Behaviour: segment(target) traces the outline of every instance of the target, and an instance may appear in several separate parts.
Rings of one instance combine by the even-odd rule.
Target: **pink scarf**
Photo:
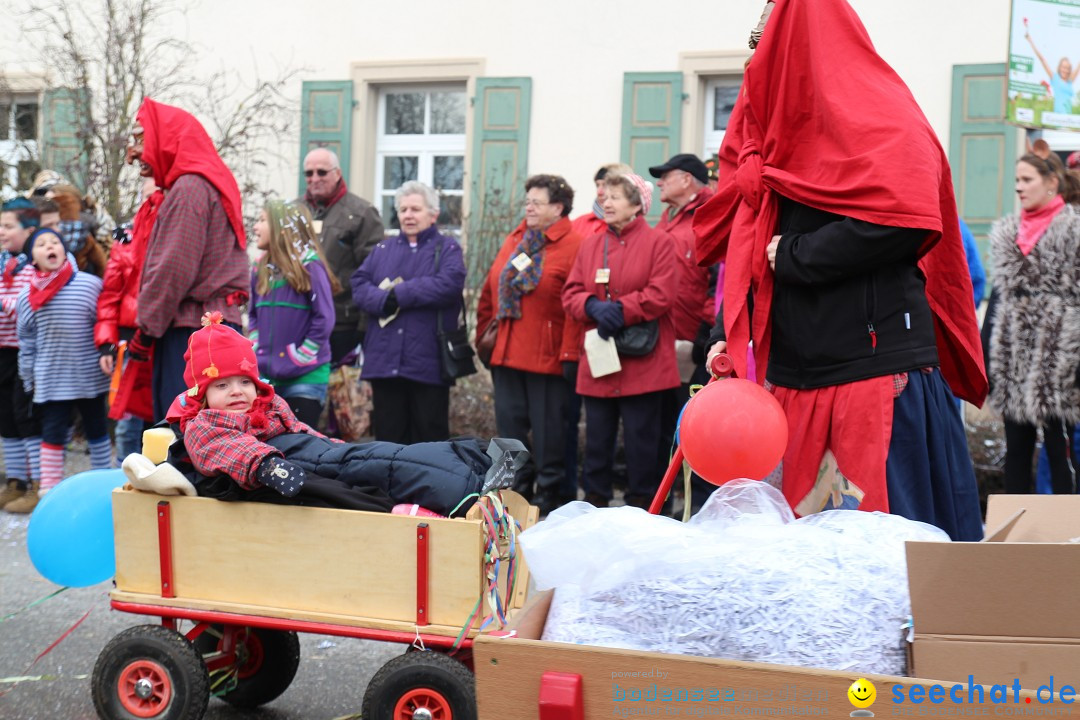
[[[1022,210],[1017,241],[1018,247],[1024,256],[1028,255],[1048,229],[1053,220],[1064,207],[1065,203],[1061,195],[1055,195],[1048,203],[1036,209],[1030,210]]]

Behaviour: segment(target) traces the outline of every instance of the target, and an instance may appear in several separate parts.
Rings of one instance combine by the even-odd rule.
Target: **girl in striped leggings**
[[[68,254],[59,234],[50,229],[40,229],[31,236],[27,248],[35,268],[28,288],[17,300],[17,331],[19,343],[19,374],[26,392],[33,397],[33,413],[40,418],[42,426],[40,493],[44,494],[63,480],[64,446],[73,407],[79,409],[90,450],[92,468],[103,469],[111,467],[111,449],[106,420],[106,396],[110,379],[100,369],[93,337],[97,300],[102,288],[102,281],[95,276],[78,270],[72,256]]]

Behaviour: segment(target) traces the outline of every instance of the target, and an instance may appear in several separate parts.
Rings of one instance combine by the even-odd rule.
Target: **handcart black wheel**
[[[92,693],[95,709],[102,720],[200,720],[205,713],[209,695],[209,678],[200,654],[184,636],[175,631],[160,625],[145,625],[130,628],[115,636],[100,653],[92,674]]]
[[[361,714],[364,720],[477,720],[475,680],[468,668],[460,662],[437,651],[408,652],[389,661],[372,678],[365,693]]]
[[[216,671],[212,677],[213,683],[222,682],[225,690],[219,696],[231,705],[242,708],[253,708],[274,700],[286,690],[294,679],[300,661],[300,645],[297,633],[250,627],[236,628],[236,649],[237,661],[235,667]],[[224,644],[222,625],[213,625],[194,640],[194,646],[202,656],[221,651]],[[219,677],[217,673],[235,673],[234,677]],[[215,696],[220,691],[214,687]]]

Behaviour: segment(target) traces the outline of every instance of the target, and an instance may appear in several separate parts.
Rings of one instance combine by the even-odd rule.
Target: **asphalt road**
[[[108,595],[112,581],[88,588],[70,589],[11,618],[7,617],[59,588],[37,573],[26,552],[27,517],[0,512],[0,720],[91,720],[96,717],[90,693],[90,676],[99,653],[112,637],[128,627],[155,622],[155,618],[117,612],[110,609]],[[212,697],[205,718],[209,720],[333,720],[358,717],[366,684],[382,664],[405,650],[399,645],[306,634],[301,636],[301,661],[295,680],[282,696],[256,711],[239,711]],[[81,452],[68,452],[67,474],[89,469],[86,456]],[[88,612],[86,619],[65,639],[33,665],[35,659]],[[186,622],[181,630],[191,629]]]

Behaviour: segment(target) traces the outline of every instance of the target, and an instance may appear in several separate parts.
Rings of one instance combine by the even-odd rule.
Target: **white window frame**
[[[723,141],[725,131],[713,129],[716,90],[721,87],[735,87],[740,86],[743,80],[743,75],[727,74],[705,78],[704,89],[704,95],[702,123],[703,130],[702,145],[706,159],[710,157],[717,152]]]
[[[7,116],[0,119],[8,130],[8,139],[0,139],[0,196],[4,197],[18,190],[18,167],[19,162],[35,160],[40,161],[40,139],[43,119],[42,114],[43,97],[38,93],[0,93],[0,107],[8,109]],[[38,107],[36,120],[37,138],[17,140],[15,119],[17,105],[34,104]]]
[[[395,189],[384,189],[385,169],[385,160],[390,157],[417,157],[417,179],[433,187],[434,157],[439,156],[461,156],[463,164],[463,172],[467,172],[466,133],[452,134],[386,134],[385,129],[387,96],[397,92],[420,93],[445,92],[449,90],[460,91],[465,99],[465,109],[466,121],[469,111],[467,84],[463,82],[448,83],[406,83],[381,85],[378,90],[377,127],[375,138],[375,188],[374,195],[377,207],[381,213],[384,198],[393,196]],[[458,196],[464,201],[466,180],[463,175],[462,189],[447,189],[433,188],[442,196]],[[430,128],[430,101],[425,101],[424,128]],[[459,224],[446,228],[452,231],[460,231]],[[398,232],[387,227],[387,234]],[[389,226],[389,217],[385,221]]]

